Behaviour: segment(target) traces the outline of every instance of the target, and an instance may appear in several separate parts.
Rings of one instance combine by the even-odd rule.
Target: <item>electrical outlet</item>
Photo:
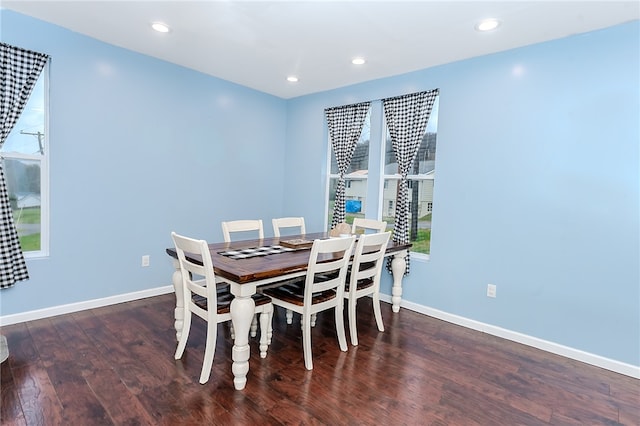
[[[488,284],[487,287],[487,296],[489,297],[494,298],[496,297],[497,287],[495,284]]]
[[[141,266],[144,267],[148,267],[150,264],[150,256],[148,255],[143,255],[142,257]]]

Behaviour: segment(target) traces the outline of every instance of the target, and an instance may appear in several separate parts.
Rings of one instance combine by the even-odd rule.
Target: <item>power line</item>
[[[20,134],[36,136],[38,140],[40,154],[44,156],[43,141],[44,137],[44,133],[39,131],[35,133],[30,132],[20,131]]]

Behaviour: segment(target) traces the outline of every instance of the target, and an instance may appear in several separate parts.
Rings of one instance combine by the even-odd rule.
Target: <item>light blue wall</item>
[[[463,61],[291,100],[288,105],[286,194],[298,194],[284,200],[284,211],[300,205],[307,206],[303,213],[315,227],[323,224],[326,177],[325,164],[317,161],[326,156],[327,142],[323,108],[436,88],[441,89],[431,254],[429,261],[414,259],[404,285],[403,300],[631,364],[640,365],[639,167],[640,119],[639,25],[638,21],[604,30]],[[486,298],[487,283],[497,284],[497,299]],[[391,294],[391,280],[386,276],[382,292]]]
[[[169,232],[174,231],[213,240],[222,240],[220,220],[260,217],[266,220],[281,215],[286,121],[286,102],[281,99],[171,64],[106,44],[64,29],[2,9],[1,22],[1,41],[48,54],[52,57],[50,68],[50,153],[51,235],[50,258],[27,261],[31,279],[1,292],[1,314],[6,315],[149,289],[171,284],[172,265],[163,249],[172,245]],[[141,269],[141,255],[151,255],[151,267]]]
[[[640,365],[639,167],[640,153],[639,22],[635,22],[604,30],[286,101],[90,39],[57,27],[2,10],[2,41],[51,54],[51,257],[27,261],[32,279],[0,293],[2,316],[167,285],[172,269],[164,252],[171,230],[221,240],[219,221],[244,216],[274,217],[282,214],[305,215],[309,229],[324,228],[327,142],[323,108],[435,88],[441,92],[431,259],[412,261],[403,296],[407,301],[635,365]],[[487,282],[498,285],[498,298],[489,300],[485,294]],[[151,268],[140,268],[140,256],[151,254]],[[390,279],[386,275],[383,291],[390,295]]]

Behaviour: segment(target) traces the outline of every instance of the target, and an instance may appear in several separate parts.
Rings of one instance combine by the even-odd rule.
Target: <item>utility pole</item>
[[[35,133],[20,131],[20,135],[21,134],[36,136],[38,140],[40,155],[44,155],[43,143],[44,137],[44,133],[39,131]]]

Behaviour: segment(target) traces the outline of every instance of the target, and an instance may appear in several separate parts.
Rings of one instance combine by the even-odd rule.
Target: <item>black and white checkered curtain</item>
[[[336,190],[335,201],[331,228],[333,229],[337,224],[345,221],[345,180],[344,175],[348,171],[356,145],[361,135],[368,110],[369,110],[371,102],[362,103],[325,109],[325,114],[327,118],[329,133],[332,146],[338,166],[340,175]]]
[[[400,96],[383,100],[384,112],[400,174],[399,191],[396,203],[393,240],[400,243],[409,243],[408,226],[408,219],[409,213],[407,176],[410,171],[424,135],[432,108],[438,93],[438,89],[429,91]],[[407,268],[405,274],[409,274],[409,260],[408,255],[406,259]]]
[[[41,73],[48,59],[47,55],[12,46],[4,43],[0,43],[0,65],[1,69],[0,90],[0,148],[18,120]],[[0,288],[12,287],[16,282],[28,279],[29,276],[14,222],[3,169],[2,163],[0,160]]]

